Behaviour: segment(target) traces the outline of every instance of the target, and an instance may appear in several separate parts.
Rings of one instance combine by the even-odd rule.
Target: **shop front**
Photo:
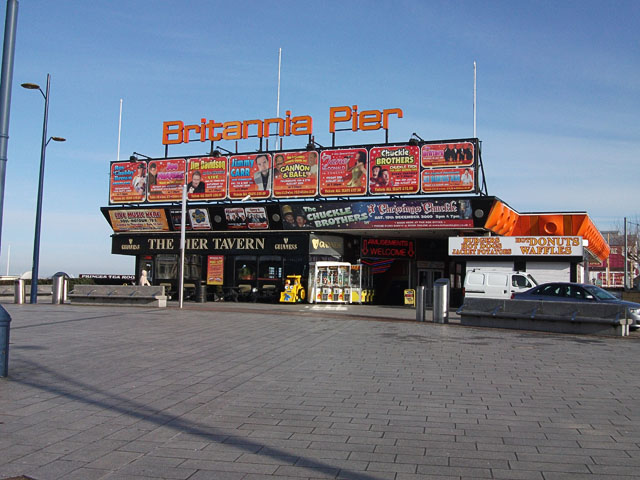
[[[180,233],[185,228],[185,256],[184,279],[185,287],[210,298],[277,300],[289,275],[296,275],[309,294],[305,299],[312,302],[349,302],[400,305],[404,300],[404,290],[425,286],[430,301],[434,283],[442,277],[450,280],[452,306],[462,302],[464,276],[470,265],[488,260],[449,251],[449,238],[466,237],[558,236],[571,235],[588,240],[592,256],[601,259],[608,255],[608,248],[586,214],[521,215],[497,198],[487,195],[478,138],[426,141],[413,138],[409,142],[335,147],[319,147],[310,134],[307,149],[267,151],[261,148],[247,152],[222,154],[211,145],[211,155],[122,161],[111,163],[109,206],[100,209],[113,229],[112,253],[136,256],[136,278],[145,270],[152,283],[175,292],[179,285]],[[182,143],[184,132],[165,131],[166,144]],[[534,270],[536,261],[549,268],[553,257],[545,254],[527,263]],[[570,270],[575,271],[582,259],[573,255]],[[489,260],[513,262],[518,268],[520,257]],[[376,129],[388,127],[374,122]]]

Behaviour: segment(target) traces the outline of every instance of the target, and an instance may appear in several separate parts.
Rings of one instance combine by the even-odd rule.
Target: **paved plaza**
[[[213,303],[187,304],[185,308],[89,307],[44,304],[32,305],[4,305],[12,317],[9,377],[0,380],[0,479],[23,475],[39,480],[60,479],[86,480],[336,478],[368,480],[467,479],[640,479],[640,383],[637,372],[640,355],[640,331],[626,338],[548,334],[414,322],[414,312],[408,309],[355,306],[339,307]]]

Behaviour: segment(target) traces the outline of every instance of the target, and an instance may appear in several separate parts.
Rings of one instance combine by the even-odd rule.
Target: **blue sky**
[[[639,1],[436,2],[422,1],[258,1],[252,2],[117,0],[107,2],[23,0],[19,5],[0,269],[5,274],[9,244],[11,275],[31,269],[43,106],[40,93],[19,88],[24,81],[45,85],[47,72],[52,75],[48,134],[67,137],[67,143],[50,143],[47,148],[40,267],[43,276],[63,270],[69,273],[133,273],[134,258],[110,254],[110,228],[98,209],[108,203],[109,162],[117,158],[119,100],[123,99],[120,159],[127,158],[134,151],[155,157],[163,157],[162,122],[173,119],[197,124],[201,117],[223,121],[274,117],[276,112],[278,49],[282,47],[281,112],[313,116],[316,142],[329,145],[329,107],[356,104],[362,109],[402,108],[405,118],[391,122],[390,141],[406,141],[414,131],[426,140],[471,137],[473,133],[473,61],[478,63],[477,135],[483,141],[483,159],[489,194],[498,196],[520,212],[587,211],[600,230],[620,227],[624,216],[640,224],[638,205],[640,133],[640,37],[637,24]],[[337,136],[337,144],[384,142],[380,131]],[[209,144],[196,142],[170,148],[170,156],[205,154]],[[285,149],[303,146],[304,140],[292,137],[284,142]],[[257,149],[256,139],[241,142],[240,151]]]

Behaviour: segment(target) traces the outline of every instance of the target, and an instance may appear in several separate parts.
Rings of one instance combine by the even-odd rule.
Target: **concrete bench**
[[[627,317],[625,308],[619,305],[585,302],[550,302],[523,300],[506,300],[475,298],[467,298],[457,312],[460,316],[462,325],[484,327],[504,328],[562,333],[607,335],[614,336],[629,336],[629,327],[634,321]]]
[[[136,305],[166,307],[167,303],[167,298],[164,290],[164,286],[133,286],[123,285],[119,286],[97,285],[76,285],[73,290],[68,294],[71,304],[101,304]]]

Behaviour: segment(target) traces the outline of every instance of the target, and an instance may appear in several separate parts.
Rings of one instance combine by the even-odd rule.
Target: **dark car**
[[[634,325],[640,325],[640,304],[622,300],[603,289],[594,285],[565,282],[554,282],[542,284],[524,292],[513,294],[511,298],[518,300],[525,300],[579,302],[597,302],[621,305],[626,307],[630,317],[634,320]]]

